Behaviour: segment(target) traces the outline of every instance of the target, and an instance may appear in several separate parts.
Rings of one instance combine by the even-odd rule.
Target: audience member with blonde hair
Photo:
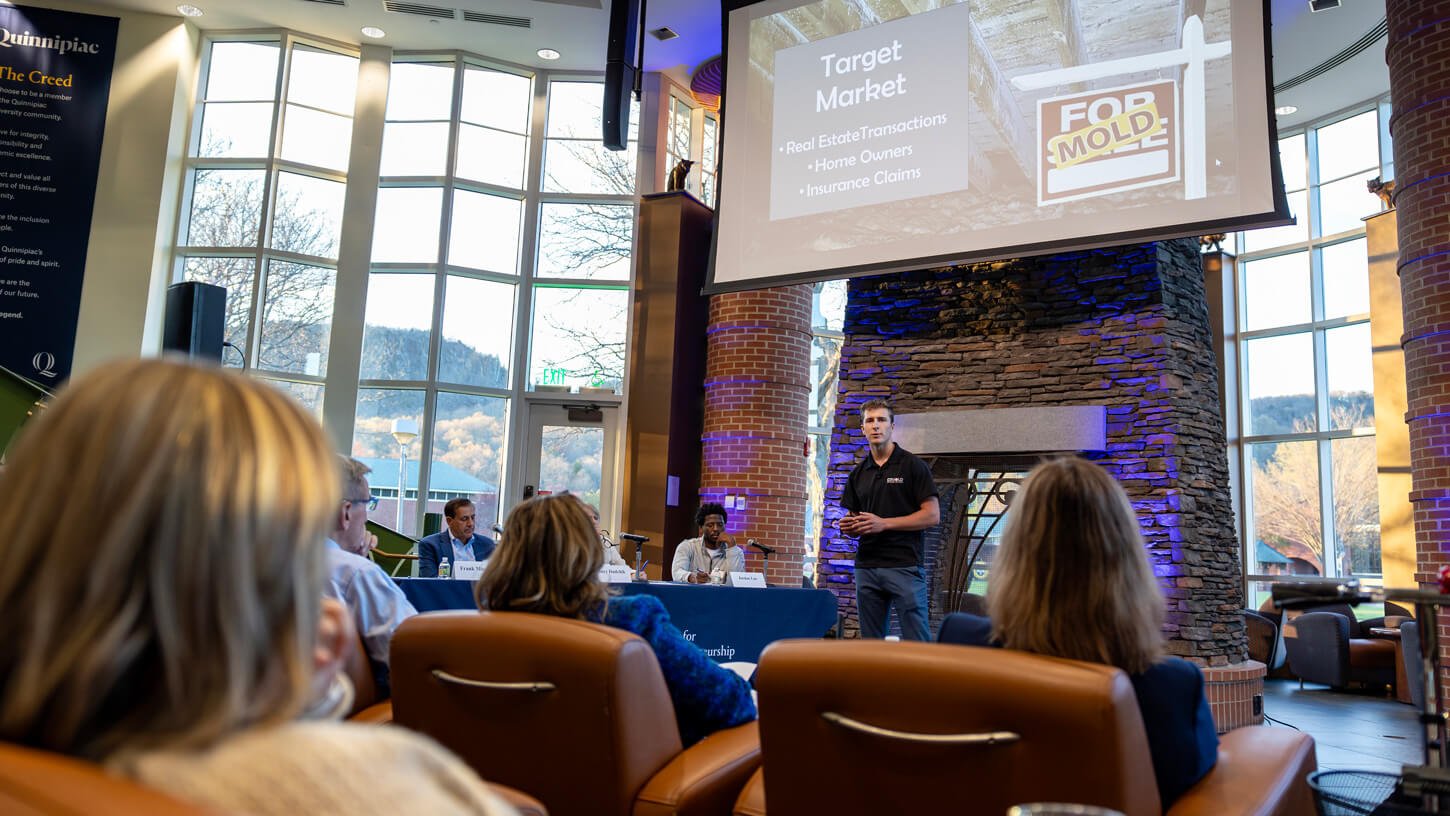
[[[1160,588],[1149,563],[1138,523],[1125,492],[1105,470],[1080,458],[1062,458],[1039,465],[1024,481],[1010,505],[1002,540],[992,564],[987,597],[988,618],[954,612],[942,623],[941,642],[988,645],[1116,666],[1130,675],[1142,714],[1164,809],[1212,768],[1217,759],[1217,739],[1199,667],[1180,658],[1165,657],[1161,630],[1165,609]]]
[[[342,651],[354,636],[340,604],[322,600],[324,548],[339,481],[335,459],[317,422],[282,392],[239,374],[167,361],[133,361],[109,365],[66,388],[14,443],[0,478],[0,553],[0,740],[104,763],[115,771],[218,812],[380,814],[402,812],[491,814],[509,812],[461,762],[427,739],[400,729],[297,719],[334,687]],[[102,509],[101,535],[78,534],[64,523],[76,512],[78,497],[84,507]]]
[[[756,710],[746,681],[715,663],[698,648],[684,639],[657,598],[646,595],[611,597],[608,587],[596,577],[605,560],[596,529],[585,505],[571,494],[539,496],[517,505],[508,516],[502,540],[476,588],[478,604],[483,610],[527,612],[593,621],[629,631],[644,638],[654,650],[672,699],[683,744],[688,745],[719,729],[743,724],[755,718]]]

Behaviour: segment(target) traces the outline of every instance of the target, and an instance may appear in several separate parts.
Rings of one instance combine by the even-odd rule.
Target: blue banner
[[[830,591],[774,587],[764,589],[678,584],[669,581],[610,585],[626,595],[649,594],[659,598],[682,635],[719,663],[756,663],[762,650],[772,641],[787,638],[820,638],[837,624],[837,601]],[[403,592],[420,612],[476,608],[471,581],[440,579],[395,579]]]
[[[0,6],[0,364],[51,388],[67,377],[71,369],[119,20],[115,18],[19,6]]]

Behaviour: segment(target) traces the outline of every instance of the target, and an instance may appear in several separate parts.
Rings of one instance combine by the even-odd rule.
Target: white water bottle
[[[449,560],[447,557],[443,557],[439,563],[438,572],[438,577],[442,579],[447,579],[451,578],[451,568]]]

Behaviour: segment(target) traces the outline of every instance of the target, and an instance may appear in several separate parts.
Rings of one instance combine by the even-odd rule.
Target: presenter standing
[[[741,548],[722,540],[728,516],[724,508],[718,503],[704,503],[698,509],[694,519],[700,533],[699,537],[682,541],[677,547],[672,563],[671,575],[674,581],[701,584],[711,583],[712,573],[745,572],[744,554]]]
[[[927,465],[892,441],[894,413],[884,400],[871,400],[861,405],[861,429],[869,445],[869,452],[849,475],[840,501],[848,513],[838,524],[844,534],[859,539],[855,570],[860,635],[864,638],[884,638],[891,606],[895,606],[904,640],[929,641],[927,595],[923,564],[923,530],[940,523],[938,493]]]

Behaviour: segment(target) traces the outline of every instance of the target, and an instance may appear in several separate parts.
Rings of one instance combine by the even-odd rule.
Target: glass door
[[[602,527],[613,530],[614,486],[612,482],[616,450],[618,406],[580,402],[560,405],[530,404],[524,483],[538,494],[555,494],[568,491],[600,510]]]

